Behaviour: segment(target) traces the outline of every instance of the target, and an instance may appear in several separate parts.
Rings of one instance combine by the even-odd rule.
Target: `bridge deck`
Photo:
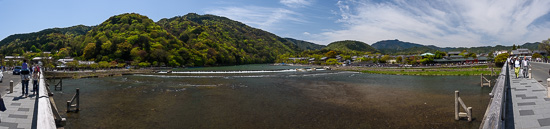
[[[532,128],[550,128],[550,98],[547,97],[547,92],[545,87],[539,83],[536,79],[532,79],[524,78],[520,74],[520,78],[516,78],[511,69],[510,74],[511,83],[510,81],[511,95],[513,106],[514,122],[515,128],[531,129]]]
[[[0,129],[31,129],[32,127],[36,127],[36,122],[35,118],[37,113],[35,112],[37,108],[36,99],[37,101],[36,95],[32,95],[31,88],[32,90],[32,80],[29,84],[29,96],[25,98],[21,92],[21,83],[14,82],[14,93],[4,94],[2,97],[6,106],[7,110],[1,113],[0,118],[1,122],[0,123]]]

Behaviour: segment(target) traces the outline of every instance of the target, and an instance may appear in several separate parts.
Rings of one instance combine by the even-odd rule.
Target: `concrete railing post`
[[[455,92],[455,120],[459,120],[459,103],[458,99],[459,95],[459,91],[457,89]]]
[[[78,113],[79,110],[79,105],[80,107],[79,103],[80,101],[79,97],[80,99],[79,94],[79,88],[76,88],[76,102],[77,100],[76,105],[76,110]]]
[[[483,86],[483,75],[482,73],[480,77],[481,82],[480,86],[481,85],[482,88]]]
[[[66,112],[70,112],[71,108],[71,101],[67,101],[67,105]]]
[[[550,78],[548,78],[547,81],[547,97],[549,97],[550,99]]]
[[[468,108],[468,115],[467,113],[468,117],[468,121],[471,122],[472,120],[472,113],[473,115],[472,111],[472,107],[468,107],[467,110]]]
[[[10,80],[10,93],[13,93],[13,80]]]

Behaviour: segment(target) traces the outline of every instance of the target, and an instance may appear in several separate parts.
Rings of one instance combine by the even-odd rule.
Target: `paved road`
[[[550,64],[547,63],[531,62],[532,70],[532,76],[539,82],[544,86],[548,86],[547,85],[546,79],[550,77],[549,73],[548,73],[550,69]]]
[[[9,92],[10,79],[14,81],[14,86],[21,82],[21,77],[18,75],[12,75],[12,72],[10,71],[5,71],[7,72],[2,72],[4,76],[3,78],[3,82],[1,83],[0,84],[0,94],[3,95]],[[19,91],[22,89],[13,89]]]

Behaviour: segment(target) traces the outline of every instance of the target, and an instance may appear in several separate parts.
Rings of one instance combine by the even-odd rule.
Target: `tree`
[[[403,56],[398,56],[396,59],[397,64],[398,63],[402,63],[403,58],[401,57]]]
[[[434,57],[435,56],[429,55],[426,56],[422,59],[420,61],[421,63],[426,64],[433,63]]]
[[[478,58],[476,57],[478,56],[474,53],[469,53],[469,55],[468,53],[466,57]]]
[[[542,43],[539,44],[539,49],[545,50],[547,53],[550,53],[550,38],[547,40],[543,40]]]
[[[379,61],[381,62],[379,63],[386,63],[391,57],[389,55],[385,55],[381,57]]]
[[[95,69],[99,68],[99,65],[97,63],[94,63],[89,66],[93,69]]]
[[[102,61],[100,62],[99,63],[99,67],[102,68],[109,68],[110,67],[110,63],[109,63],[106,61]]]
[[[329,58],[335,58],[337,54],[335,51],[330,51],[326,53],[325,56]]]
[[[543,58],[543,56],[542,55],[538,53],[534,53],[532,56],[533,59],[539,58]]]
[[[495,57],[495,63],[498,67],[502,67],[506,61],[509,56],[509,54],[507,53],[503,53],[496,56],[498,57]]]
[[[434,59],[441,59],[446,56],[447,56],[447,53],[443,52],[438,50],[438,51],[435,52],[435,56]]]
[[[96,47],[95,43],[88,43],[84,49],[83,59],[84,58],[85,59],[90,59],[95,57],[96,56],[95,52]]]
[[[42,52],[34,45],[31,46],[31,51],[34,52]]]
[[[339,64],[338,61],[339,60],[333,59],[328,59],[326,62],[327,65],[335,65]]]
[[[517,48],[515,44],[514,44],[512,48],[512,50],[517,50]]]

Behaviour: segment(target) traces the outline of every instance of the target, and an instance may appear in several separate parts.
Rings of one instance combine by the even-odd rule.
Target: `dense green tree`
[[[543,58],[543,56],[539,53],[534,53],[532,56],[533,59],[539,58]]]
[[[338,54],[334,51],[330,51],[326,53],[325,56],[329,58],[335,58],[337,55]]]
[[[339,65],[338,60],[334,59],[330,59],[326,60],[326,65],[338,65],[338,63]]]
[[[495,62],[498,67],[502,67],[506,61],[509,56],[509,54],[507,53],[503,53],[496,56],[498,57],[495,57]]]
[[[447,53],[443,52],[438,50],[439,51],[437,51],[434,53],[435,55],[434,59],[441,59],[446,56],[447,56]]]
[[[548,53],[550,53],[550,38],[546,40],[543,40],[541,44],[539,44],[539,48],[540,48]]]

